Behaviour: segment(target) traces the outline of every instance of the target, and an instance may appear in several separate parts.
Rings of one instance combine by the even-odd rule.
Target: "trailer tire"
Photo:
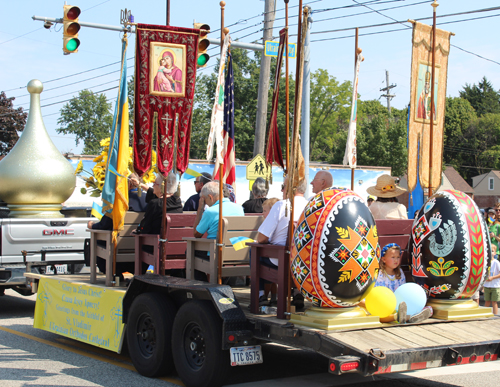
[[[184,384],[188,387],[221,386],[229,370],[230,360],[228,351],[222,349],[222,320],[211,303],[206,301],[194,300],[186,303],[180,308],[174,322],[172,340],[174,360],[177,372]]]
[[[166,375],[173,371],[172,340],[172,330],[174,318],[177,310],[173,302],[165,295],[157,293],[146,293],[138,296],[131,305],[130,311],[128,316],[126,336],[130,357],[134,366],[139,373],[144,376],[151,377]]]

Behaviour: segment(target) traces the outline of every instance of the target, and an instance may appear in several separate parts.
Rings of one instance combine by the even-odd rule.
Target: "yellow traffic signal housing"
[[[76,6],[64,5],[63,28],[63,50],[65,54],[68,54],[78,52],[78,48],[80,44],[78,37],[78,33],[80,29],[80,25],[78,22],[78,18],[81,12],[80,8]]]
[[[199,68],[206,67],[207,62],[209,61],[210,57],[207,53],[207,48],[209,47],[210,43],[206,35],[210,32],[210,27],[208,24],[198,23],[194,23],[194,29],[200,29],[200,34],[198,40],[198,46],[197,67]]]

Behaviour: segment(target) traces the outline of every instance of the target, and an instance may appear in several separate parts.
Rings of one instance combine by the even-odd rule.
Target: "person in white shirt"
[[[397,186],[394,179],[389,175],[385,174],[378,177],[376,185],[367,189],[367,193],[371,195],[377,196],[377,200],[372,203],[369,207],[375,220],[380,219],[408,219],[407,210],[403,204],[398,203],[396,197],[406,192],[406,189]]]
[[[498,315],[498,301],[500,301],[500,262],[492,257],[491,266],[488,275],[487,280],[483,283],[484,289],[484,298],[486,307],[492,306],[492,310],[494,315]]]
[[[268,243],[276,245],[284,246],[287,240],[291,209],[290,202],[287,198],[286,194],[288,185],[288,178],[286,178],[282,187],[283,199],[273,205],[268,215],[259,228],[257,238],[257,243]],[[294,200],[294,222],[298,221],[308,201],[304,198],[304,194],[307,188],[307,182],[304,178],[296,189]],[[261,280],[259,286],[259,305],[267,304],[268,300],[264,295],[264,286],[267,281]],[[278,267],[278,260],[273,258],[264,257],[260,257],[261,264],[272,267]],[[299,293],[300,297],[295,296],[293,300],[302,298],[302,303],[298,302],[297,307],[303,306],[303,297]]]

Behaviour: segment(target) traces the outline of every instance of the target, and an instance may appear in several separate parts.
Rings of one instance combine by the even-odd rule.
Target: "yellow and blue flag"
[[[127,174],[129,157],[129,123],[127,82],[126,59],[127,40],[124,36],[122,47],[121,74],[118,96],[111,131],[105,181],[102,193],[103,207],[103,212],[111,213],[111,217],[113,220],[113,242],[115,242],[118,231],[123,229],[125,213],[128,209],[128,187]]]
[[[202,175],[198,172],[188,167],[184,173],[184,177],[187,179],[192,179]]]
[[[233,246],[233,247],[235,250],[236,251],[240,250],[244,248],[248,248],[249,246],[246,245],[247,241],[248,243],[252,243],[256,241],[252,239],[247,237],[239,236],[241,237],[233,237],[229,239]]]
[[[95,217],[100,220],[102,220],[101,219],[103,215],[102,210],[102,206],[101,206],[95,202],[93,202],[91,211],[91,215]]]

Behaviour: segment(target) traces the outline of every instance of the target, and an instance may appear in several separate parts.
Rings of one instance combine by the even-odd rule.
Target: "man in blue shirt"
[[[201,238],[207,232],[207,239],[216,239],[217,235],[219,218],[219,182],[211,182],[204,185],[200,193],[200,199],[196,218],[194,224],[194,237]],[[229,198],[223,198],[222,204],[223,210],[223,216],[244,216],[243,208],[239,205],[231,202]],[[205,203],[208,207],[205,211]]]

